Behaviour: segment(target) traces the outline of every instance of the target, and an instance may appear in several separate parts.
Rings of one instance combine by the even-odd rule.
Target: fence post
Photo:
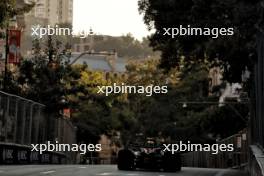
[[[40,109],[41,107],[36,108],[38,109],[38,113],[36,115],[34,119],[35,119],[35,126],[34,137],[32,142],[34,143],[38,143],[39,141],[38,140],[39,136],[39,132],[40,120],[41,112],[40,114]]]
[[[22,116],[21,131],[21,139],[20,143],[23,144],[24,144],[25,140],[25,127],[26,113],[26,103],[23,103],[22,108],[22,114],[21,118]]]
[[[27,151],[30,147],[29,143],[44,143],[48,140],[53,141],[56,139],[63,143],[70,143],[74,142],[75,138],[75,131],[73,126],[70,120],[62,118],[55,118],[55,114],[49,114],[43,111],[45,106],[36,102],[14,95],[10,94],[0,91],[0,142],[5,142],[4,146],[12,146],[14,149],[14,156],[10,162],[20,162],[20,158],[17,157],[18,152],[25,152],[25,147]],[[67,156],[68,161],[74,161],[74,156],[70,153],[65,152],[64,154],[60,154],[62,161]],[[0,163],[6,162],[0,158]],[[31,157],[31,155],[27,154],[26,157]],[[27,163],[31,159],[27,158]],[[37,160],[35,162],[41,162],[43,161]],[[54,153],[49,154],[53,157]]]
[[[15,97],[16,102],[15,103],[15,112],[14,127],[14,135],[13,142],[15,143],[17,140],[17,128],[18,122],[17,124],[18,116],[18,101],[20,101],[16,98]]]
[[[6,110],[4,114],[4,120],[5,128],[4,126],[5,130],[4,128],[4,134],[5,142],[8,142],[7,127],[8,123],[7,125],[7,119],[9,115],[9,104],[10,100],[9,102],[9,97],[6,97]]]
[[[34,103],[30,105],[29,121],[29,128],[28,126],[29,130],[28,128],[27,144],[30,144],[31,142],[31,136],[33,123],[32,120],[33,113]]]

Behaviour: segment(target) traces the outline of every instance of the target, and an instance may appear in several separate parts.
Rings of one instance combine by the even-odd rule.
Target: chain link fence
[[[248,139],[247,130],[245,129],[234,135],[220,141],[216,143],[219,144],[224,144],[228,145],[229,144],[233,144],[234,148],[233,152],[228,152],[224,151],[217,154],[213,154],[210,152],[192,152],[186,153],[182,155],[183,165],[185,166],[192,167],[213,168],[241,168],[246,166],[248,162]]]
[[[47,114],[45,111],[45,106],[42,104],[17,96],[5,93],[0,91],[0,164],[1,162],[5,163],[6,155],[11,152],[13,154],[9,156],[9,162],[19,163],[17,155],[19,152],[20,148],[26,153],[29,151],[31,144],[46,144],[48,141],[53,142],[57,141],[62,144],[72,144],[76,143],[75,138],[75,128],[72,124],[69,119],[62,117],[57,117],[53,114]],[[61,154],[57,153],[55,159],[52,155],[44,156],[39,156],[39,161],[43,158],[45,159],[45,163],[51,163],[54,161],[67,162],[74,162],[74,153],[67,153]],[[58,159],[58,155],[64,156],[64,161],[59,157],[61,159]],[[24,160],[28,160],[28,154],[25,154]]]
[[[257,61],[255,64],[254,70],[253,74],[254,82],[252,85],[251,98],[252,96],[251,103],[251,112],[250,117],[251,115],[250,124],[250,134],[251,138],[250,145],[250,152],[249,169],[250,175],[255,176],[264,176],[264,117],[264,91],[263,93],[264,87],[264,70],[263,72],[264,64],[264,36],[263,31],[261,31],[257,33],[257,50],[258,56]],[[264,13],[264,6],[262,1],[261,6],[262,12],[260,13]],[[262,22],[263,24],[263,20],[262,18]]]
[[[260,34],[258,37],[258,59],[256,64],[255,65],[254,79],[255,77],[254,83],[255,81],[254,90],[255,92],[252,93],[255,98],[253,99],[252,106],[253,109],[251,113],[251,129],[252,143],[255,144],[259,145],[263,150],[264,146],[264,117],[264,91],[263,93],[264,87],[264,70],[263,72],[264,64],[264,34]]]

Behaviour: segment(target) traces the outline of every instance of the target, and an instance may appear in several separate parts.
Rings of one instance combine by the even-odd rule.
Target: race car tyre
[[[135,156],[134,155],[130,150],[120,150],[118,153],[118,155],[117,166],[119,170],[133,170],[134,168],[134,160]]]
[[[163,157],[162,167],[165,172],[174,172],[181,171],[181,158],[180,154],[177,154],[165,153]]]

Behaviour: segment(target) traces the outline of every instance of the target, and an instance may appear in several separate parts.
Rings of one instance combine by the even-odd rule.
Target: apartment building
[[[73,16],[73,0],[34,0],[34,1],[36,4],[34,8],[28,13],[27,12],[26,16],[34,16],[32,17],[47,19],[49,25],[53,25],[61,23],[67,23],[72,24]],[[32,0],[24,0],[24,3],[28,3],[32,2]],[[21,0],[16,0],[20,3],[21,3]]]
[[[68,23],[72,24],[73,16],[73,0],[57,0],[58,17],[58,23]],[[50,1],[52,0],[48,0]]]
[[[27,13],[17,17],[18,29],[19,27],[22,31],[22,38],[21,53],[23,56],[30,55],[32,47],[32,37],[31,35],[32,31],[32,27],[35,25],[39,25],[44,26],[49,25],[54,26],[57,24],[65,23],[70,24],[72,24],[73,16],[73,0],[17,0],[17,5],[18,7],[23,6],[23,4],[31,3],[32,1],[36,2],[34,7],[31,11]]]

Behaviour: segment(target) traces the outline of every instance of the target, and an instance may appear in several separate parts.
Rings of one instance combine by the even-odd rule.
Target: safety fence
[[[53,142],[57,141],[64,144],[71,144],[75,143],[75,129],[69,119],[62,117],[64,116],[58,117],[53,114],[49,114],[45,111],[45,107],[44,105],[18,96],[5,93],[0,91],[0,164],[9,164],[30,163],[56,163],[54,164],[69,162],[74,162],[72,154],[68,153],[52,153],[48,152],[43,155],[31,152],[30,148],[31,144],[46,144],[48,141]]]
[[[227,151],[221,152],[221,151],[217,154],[213,154],[210,152],[192,152],[186,153],[182,155],[183,164],[184,166],[193,167],[214,168],[238,168],[243,167],[247,164],[248,160],[248,138],[247,131],[246,129],[244,130],[239,132],[239,133],[217,142],[217,144],[224,144],[228,145],[229,144],[233,144],[234,148],[235,149],[231,152],[225,152]]]
[[[263,72],[264,64],[264,34],[262,29],[261,31],[257,33],[257,52],[258,56],[255,65],[253,74],[254,84],[252,84],[251,98],[250,131],[251,140],[250,145],[250,154],[249,171],[251,176],[264,176],[264,117],[264,91],[263,93],[264,87],[264,70]],[[264,6],[262,2],[260,6],[263,12]],[[263,18],[261,22],[263,24]]]

